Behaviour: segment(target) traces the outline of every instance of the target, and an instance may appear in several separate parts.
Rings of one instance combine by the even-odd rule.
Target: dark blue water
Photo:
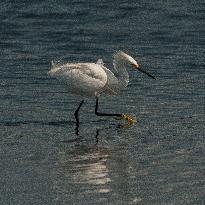
[[[0,113],[0,204],[8,205],[37,204],[151,204],[175,205],[194,204],[201,205],[205,203],[204,191],[205,187],[204,153],[205,147],[204,135],[205,93],[205,65],[204,61],[205,51],[205,4],[204,0],[194,1],[146,1],[142,0],[137,2],[101,0],[97,2],[81,0],[59,1],[7,1],[0,2]],[[118,121],[112,118],[99,118],[94,115],[94,99],[88,99],[80,112],[80,127],[76,131],[73,113],[82,99],[68,94],[65,85],[47,76],[51,60],[56,60],[74,62],[78,61],[95,62],[98,58],[102,58],[108,67],[112,68],[112,56],[113,52],[120,49],[127,52],[137,59],[141,66],[156,77],[156,81],[130,70],[130,85],[119,96],[111,97],[101,97],[100,102],[100,109],[105,112],[120,112],[128,114],[136,118],[138,122],[129,129],[117,129]]]

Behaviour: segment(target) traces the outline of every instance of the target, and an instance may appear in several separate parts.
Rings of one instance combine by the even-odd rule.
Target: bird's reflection
[[[74,183],[80,183],[92,185],[96,185],[94,190],[88,190],[91,192],[97,192],[99,193],[110,192],[110,189],[107,183],[111,181],[108,174],[109,172],[107,165],[107,160],[109,156],[108,150],[103,149],[89,148],[85,147],[81,147],[82,152],[78,155],[73,158],[73,167],[72,178]]]
[[[79,122],[76,122],[75,132],[76,136],[79,136]]]
[[[98,146],[99,140],[100,130],[97,128],[94,136],[95,142],[91,145],[84,144],[79,140],[83,137],[79,133],[79,123],[75,129],[76,139],[72,141],[76,143],[73,150],[69,152],[62,152],[58,153],[58,159],[56,163],[59,172],[65,176],[64,181],[67,181],[68,184],[83,184],[89,188],[83,192],[86,194],[99,193],[107,193],[111,191],[109,185],[109,183],[111,180],[109,176],[109,170],[107,166],[107,161],[110,155],[109,149],[103,148],[105,147]]]
[[[110,138],[114,133],[112,128],[107,131],[106,127],[98,129],[96,127],[93,134],[91,128],[88,133],[92,133],[92,137],[86,134],[85,134],[86,128],[77,126],[75,130],[76,137],[79,141],[75,140],[71,143],[65,144],[66,149],[62,148],[55,154],[56,159],[53,177],[53,187],[56,193],[61,194],[65,200],[71,200],[81,205],[82,200],[88,204],[92,203],[92,197],[108,202],[109,198],[120,204],[120,201],[124,201],[133,203],[137,200],[141,200],[139,193],[135,193],[132,188],[136,182],[134,179],[141,179],[137,174],[142,172],[135,169],[132,165],[129,151],[127,147],[134,138],[127,135],[126,138],[119,138],[121,139],[119,143],[113,142],[113,137]],[[76,200],[76,192],[80,193]],[[117,129],[116,135],[117,137],[118,130]],[[86,137],[82,134],[84,133]],[[108,144],[108,140],[110,139]]]
[[[75,132],[76,138],[77,136],[76,141],[80,141],[80,140],[82,136],[79,135],[79,122],[76,122]],[[99,135],[100,129],[96,129],[95,139],[96,141],[95,145],[97,145],[99,141],[98,137]]]
[[[97,145],[99,141],[98,137],[99,135],[99,131],[101,130],[97,129],[96,132],[95,138],[96,140],[96,144],[94,145]]]

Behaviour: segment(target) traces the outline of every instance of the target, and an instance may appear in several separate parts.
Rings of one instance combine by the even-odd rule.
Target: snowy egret
[[[116,116],[118,119],[125,120],[129,123],[123,127],[128,127],[134,124],[135,120],[133,120],[130,116],[123,114],[114,114],[100,113],[98,110],[98,100],[99,96],[103,94],[108,95],[116,95],[120,90],[128,85],[129,80],[129,76],[126,68],[131,65],[134,68],[154,79],[156,79],[147,72],[140,68],[137,62],[131,56],[121,51],[117,51],[113,56],[114,73],[105,67],[103,62],[101,58],[95,63],[68,63],[61,65],[52,63],[52,67],[48,74],[52,77],[54,77],[63,82],[67,85],[68,91],[72,94],[79,95],[85,97],[95,97],[96,99],[95,114],[98,116]],[[79,126],[79,117],[78,113],[80,109],[84,102],[84,100],[82,100],[75,112],[75,116],[76,122]]]

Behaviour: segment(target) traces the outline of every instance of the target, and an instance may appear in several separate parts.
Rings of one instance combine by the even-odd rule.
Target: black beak
[[[138,70],[141,71],[141,72],[146,74],[153,79],[157,80],[156,79],[156,78],[150,74],[139,67]]]
[[[136,69],[143,73],[147,75],[153,79],[157,80],[156,79],[156,78],[147,72],[142,69],[138,66],[134,64],[132,64]]]

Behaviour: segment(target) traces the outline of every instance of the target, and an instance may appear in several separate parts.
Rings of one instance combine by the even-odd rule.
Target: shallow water
[[[184,1],[141,1],[137,3],[130,3],[126,1],[111,1],[89,2],[84,0],[60,1],[29,1],[4,1],[0,3],[0,42],[1,46],[0,91],[1,114],[0,119],[0,175],[0,204],[139,204],[204,204],[204,122],[205,72],[204,68],[205,42],[205,4],[202,0],[190,2]],[[87,99],[80,113],[80,127],[76,129],[73,113],[82,99],[68,94],[65,85],[47,76],[51,60],[61,60],[62,62],[91,61],[95,62],[98,58],[102,58],[108,67],[113,66],[111,57],[114,51],[119,49],[125,51],[135,57],[144,68],[156,77],[156,81],[136,72],[130,72],[130,85],[119,96],[111,97],[101,97],[100,102],[100,110],[107,112],[120,112],[129,114],[137,119],[137,123],[129,129],[120,129],[116,127],[120,122],[114,119],[98,117],[94,115],[95,99]]]

